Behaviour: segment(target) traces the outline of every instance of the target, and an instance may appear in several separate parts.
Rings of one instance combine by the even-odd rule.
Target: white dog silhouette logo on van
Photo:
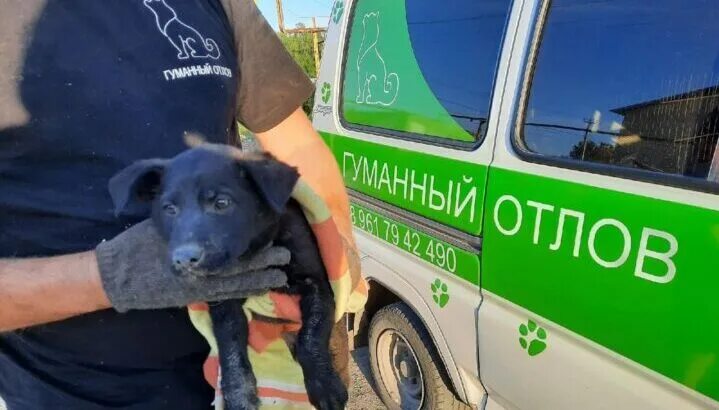
[[[215,41],[210,38],[203,37],[197,30],[181,21],[178,17],[174,9],[167,4],[165,0],[144,0],[144,5],[154,13],[158,29],[178,51],[178,59],[199,58],[207,58],[218,59],[220,55],[220,51]]]
[[[362,20],[363,34],[357,60],[358,80],[358,94],[355,102],[363,104],[390,106],[395,102],[399,92],[399,78],[396,72],[388,72],[385,62],[377,46],[380,35],[379,11],[366,13]]]

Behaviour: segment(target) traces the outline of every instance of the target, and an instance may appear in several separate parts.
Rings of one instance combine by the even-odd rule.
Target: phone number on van
[[[479,260],[477,255],[413,229],[406,225],[387,218],[382,215],[355,204],[350,204],[350,211],[351,221],[353,225],[361,230],[422,259],[448,272],[456,275],[476,285],[479,283]]]

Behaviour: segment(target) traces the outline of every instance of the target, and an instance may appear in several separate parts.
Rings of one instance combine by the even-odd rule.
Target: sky
[[[282,0],[283,5],[285,22],[285,26],[289,28],[295,27],[298,22],[303,22],[307,27],[311,26],[311,16],[317,17],[317,24],[322,27],[326,27],[328,22],[331,9],[334,0]],[[278,29],[277,18],[276,0],[257,0],[258,6],[268,21],[276,31]]]

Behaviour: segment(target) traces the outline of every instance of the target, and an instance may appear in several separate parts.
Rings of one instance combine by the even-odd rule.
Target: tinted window
[[[504,26],[510,0],[461,0],[439,3],[434,0],[389,1],[385,0],[358,0],[354,11],[345,70],[343,94],[343,113],[347,122],[427,137],[437,137],[470,143],[477,140],[487,119],[496,65]]]
[[[647,2],[624,0],[603,1],[589,0],[556,0],[551,2],[537,54],[520,143],[526,150],[548,156],[608,164],[719,182],[719,152],[716,147],[719,131],[719,9],[715,1],[687,0],[658,0]]]

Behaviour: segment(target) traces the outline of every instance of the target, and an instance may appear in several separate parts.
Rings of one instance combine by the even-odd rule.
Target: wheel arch
[[[432,345],[442,362],[441,366],[445,371],[454,392],[463,402],[467,402],[466,393],[456,364],[446,343],[444,350],[438,342],[436,331],[441,335],[439,325],[426,304],[417,296],[417,303],[413,303],[411,295],[403,295],[388,284],[374,277],[367,277],[370,287],[368,299],[362,312],[356,314],[350,324],[353,336],[352,347],[368,346],[369,325],[374,315],[382,308],[397,302],[403,302],[418,317],[424,328],[430,336]]]

